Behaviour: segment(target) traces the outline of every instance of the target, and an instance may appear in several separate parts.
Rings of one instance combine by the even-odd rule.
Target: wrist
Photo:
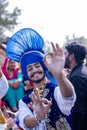
[[[37,115],[37,113],[34,113],[34,117],[37,123],[41,122],[40,121],[40,120]]]
[[[62,72],[56,73],[54,74],[57,79],[61,79],[61,78],[65,77],[65,75],[64,71],[60,71]]]

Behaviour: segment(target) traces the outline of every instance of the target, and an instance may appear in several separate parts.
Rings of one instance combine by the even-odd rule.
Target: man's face
[[[28,67],[27,65],[27,70],[28,76],[31,81],[35,83],[39,83],[40,82],[44,79],[45,75],[44,71],[40,63],[36,63],[32,64],[31,63]]]
[[[70,70],[70,64],[71,64],[69,52],[66,50],[65,53],[65,68],[69,68]]]

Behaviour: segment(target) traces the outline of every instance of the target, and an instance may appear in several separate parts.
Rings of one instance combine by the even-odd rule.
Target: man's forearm
[[[32,116],[31,117],[27,116],[26,118],[25,116],[24,122],[26,126],[26,127],[31,128],[33,128],[37,126],[39,122],[39,121],[38,117]]]
[[[59,87],[60,87],[61,92],[64,97],[69,97],[73,95],[74,89],[74,88],[72,84],[67,78],[64,72],[63,71],[59,74],[56,74],[55,77],[57,78]]]

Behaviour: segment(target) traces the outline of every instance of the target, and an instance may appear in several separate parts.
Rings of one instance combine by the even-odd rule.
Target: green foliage
[[[69,38],[69,36],[66,36],[65,40],[63,41],[65,41],[62,47],[63,51],[65,50],[65,46],[70,43],[73,42],[78,42],[87,47],[87,38],[83,37],[84,36],[78,37],[77,37],[73,34],[72,38]],[[52,52],[51,42],[47,41],[45,41],[44,44],[44,50],[47,52]]]
[[[73,36],[71,40],[68,35],[67,37],[66,35],[66,40],[63,46],[63,49],[66,47],[64,46],[72,42],[78,42],[87,47],[87,38],[83,37],[84,36],[78,37],[76,37],[73,33]]]
[[[21,10],[17,8],[19,7],[16,7],[14,8],[12,13],[9,13],[7,9],[6,11],[6,8],[9,4],[8,0],[0,0],[0,41],[4,39],[5,38],[5,34],[4,33],[6,30],[13,31],[14,27],[18,24],[20,24],[16,21],[18,20],[18,16],[21,15]]]

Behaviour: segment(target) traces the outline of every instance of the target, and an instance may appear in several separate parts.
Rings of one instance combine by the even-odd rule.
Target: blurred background
[[[39,32],[40,34],[43,38],[45,43],[44,46],[46,51],[49,51],[50,49],[50,42],[52,41],[56,43],[59,43],[62,48],[64,48],[65,44],[74,41],[78,41],[82,43],[80,44],[85,44],[86,47],[87,45],[87,23],[86,12],[87,14],[86,0],[62,0],[0,0],[0,40],[1,44],[5,45],[7,42],[8,38],[12,36],[14,33],[23,28],[32,28]]]

